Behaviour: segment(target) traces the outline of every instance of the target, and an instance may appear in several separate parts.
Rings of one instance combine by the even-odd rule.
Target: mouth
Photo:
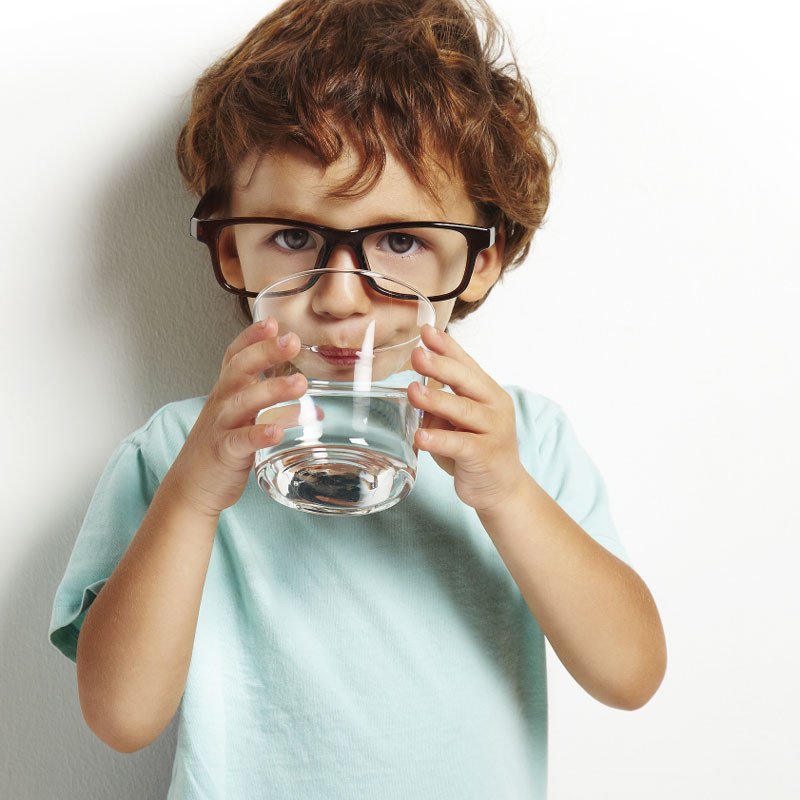
[[[381,342],[375,344],[365,339],[366,350],[349,347],[342,347],[331,344],[320,344],[310,345],[301,343],[301,349],[316,354],[329,363],[347,366],[351,366],[361,359],[365,361],[386,352],[404,349],[416,343],[421,339],[418,335],[402,341],[389,343]]]
[[[360,351],[352,348],[342,348],[325,345],[316,348],[316,352],[329,363],[341,366],[352,366],[357,362],[360,356]]]

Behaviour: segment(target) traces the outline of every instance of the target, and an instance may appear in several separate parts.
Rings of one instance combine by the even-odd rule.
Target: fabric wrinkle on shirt
[[[416,484],[407,498],[386,511],[364,516],[320,517],[281,506],[258,488],[253,473],[240,500],[221,514],[206,577],[185,691],[178,710],[177,742],[168,800],[299,798],[306,800],[457,800],[545,800],[547,776],[547,701],[544,635],[474,510],[458,500],[451,477],[420,450]],[[156,489],[181,448],[206,399],[199,397],[167,404],[119,444],[102,473],[54,600],[49,635],[51,643],[74,662],[83,617],[134,536]],[[547,397],[516,386],[504,386],[514,400],[521,460],[534,479],[601,545],[629,564],[611,515],[604,480],[579,441],[561,406]]]

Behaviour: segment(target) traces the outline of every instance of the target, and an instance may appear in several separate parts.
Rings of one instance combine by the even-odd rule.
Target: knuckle
[[[242,359],[242,351],[237,351],[231,355],[227,365],[229,369],[235,371],[239,371],[241,367]]]
[[[241,448],[241,434],[239,430],[235,430],[228,432],[225,438],[227,454],[230,456],[235,456]]]
[[[219,463],[223,461],[222,445],[222,441],[218,438],[214,437],[211,443],[211,451],[212,457],[215,461]]]
[[[275,346],[274,339],[270,339],[268,340],[263,340],[258,343],[258,347],[259,357],[272,363],[275,357]]]
[[[230,360],[241,348],[241,343],[239,337],[238,337],[229,343],[225,351],[224,356],[224,360]]]
[[[478,443],[479,439],[476,435],[472,434],[464,437],[463,447],[464,449],[464,458],[465,460],[474,464],[478,462],[481,449]]]
[[[279,379],[284,390],[288,392],[294,392],[302,386],[302,381],[293,375],[284,375]]]
[[[229,454],[235,447],[236,439],[237,435],[235,431],[227,431],[223,437],[220,449],[220,453]]]
[[[284,387],[285,378],[277,377],[271,377],[264,381],[263,392],[262,397],[264,402],[268,404],[272,404],[280,401],[285,392],[285,385]]]

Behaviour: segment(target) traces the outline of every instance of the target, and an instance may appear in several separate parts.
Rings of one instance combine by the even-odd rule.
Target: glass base
[[[412,490],[416,473],[406,464],[384,453],[356,446],[322,446],[318,444],[284,450],[255,467],[258,485],[278,502],[291,508],[315,514],[360,515],[378,512],[394,506]]]

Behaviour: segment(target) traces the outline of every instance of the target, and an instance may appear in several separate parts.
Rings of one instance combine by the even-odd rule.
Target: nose
[[[311,305],[314,312],[322,316],[329,316],[341,319],[357,314],[368,314],[371,305],[364,279],[359,276],[364,273],[359,269],[355,252],[348,246],[340,245],[333,248],[325,267],[332,269],[347,271],[347,273],[322,275],[314,286]]]

